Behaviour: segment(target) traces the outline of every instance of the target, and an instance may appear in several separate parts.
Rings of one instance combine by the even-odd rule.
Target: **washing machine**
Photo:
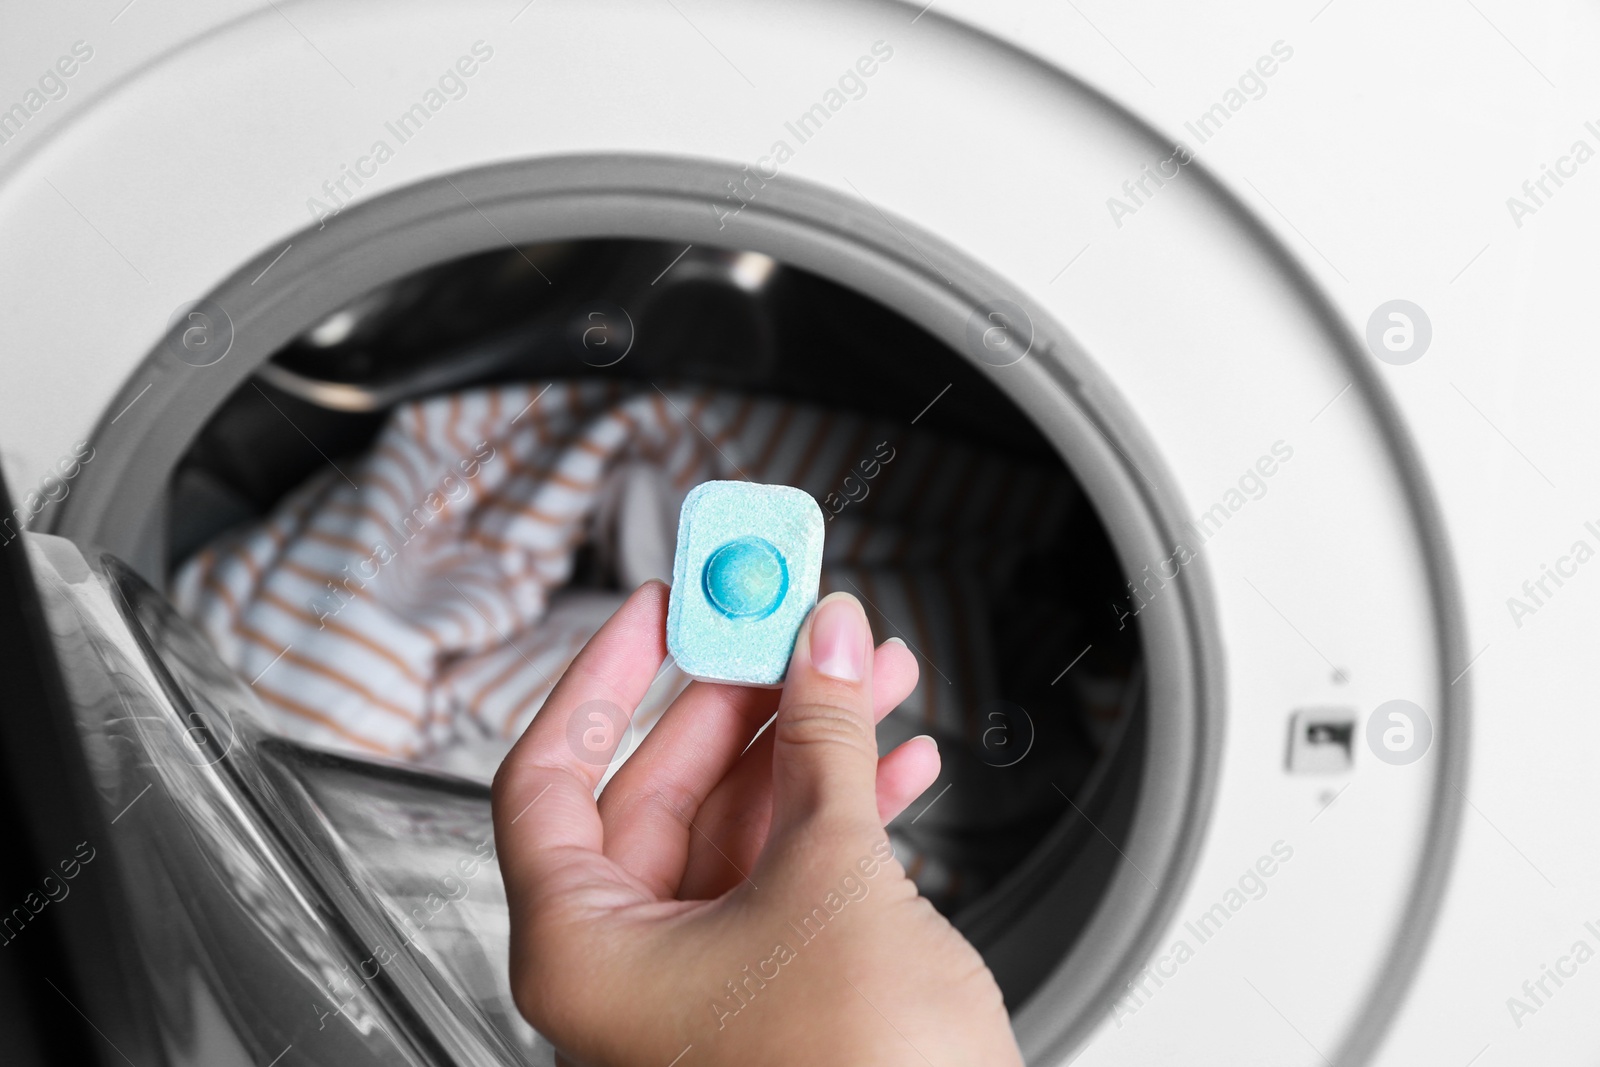
[[[1000,978],[1028,1064],[1578,1064],[1600,1043],[1600,877],[1590,759],[1600,742],[1583,675],[1596,629],[1600,507],[1585,486],[1599,456],[1585,408],[1600,376],[1581,356],[1595,269],[1581,238],[1600,218],[1594,173],[1594,12],[1485,2],[1397,11],[1365,3],[1159,5],[690,0],[131,3],[11,9],[0,56],[0,294],[6,326],[0,444],[10,496],[7,775],[41,873],[18,874],[17,894],[72,864],[71,890],[5,931],[31,963],[6,979],[26,1011],[66,1011],[56,1040],[107,1063],[546,1062],[550,1052],[503,997],[505,904],[488,865],[478,895],[368,977],[365,953],[488,826],[486,790],[450,777],[299,745],[258,727],[251,690],[164,601],[170,569],[239,502],[203,475],[303,441],[319,455],[364,413],[490,373],[466,356],[395,367],[340,360],[371,322],[405,335],[407,296],[440,278],[481,297],[512,269],[527,293],[576,264],[625,259],[639,303],[608,298],[605,340],[626,347],[658,282],[687,295],[674,312],[726,329],[705,343],[765,354],[753,378],[1013,447],[1060,463],[1104,537],[1095,602],[1063,605],[1128,638],[1138,680],[1117,744],[961,925]],[[812,293],[810,321],[848,307],[853,357],[814,365],[787,355],[755,305],[774,272]],[[1069,685],[1087,647],[1048,645],[1034,651]]]

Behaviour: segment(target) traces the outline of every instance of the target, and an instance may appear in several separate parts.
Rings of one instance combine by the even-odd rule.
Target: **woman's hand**
[[[650,582],[635,592],[581,652],[497,774],[494,789],[496,838],[510,905],[512,989],[522,1013],[575,1064],[659,1067],[725,1064],[1021,1064],[998,988],[976,951],[914,890],[881,828],[938,777],[938,754],[931,739],[917,737],[879,760],[872,726],[916,685],[916,661],[898,641],[873,649],[865,614],[853,597],[838,593],[823,600],[802,627],[782,692],[693,682],[594,801],[593,793],[606,768],[568,742],[574,714],[601,708],[631,715],[665,659],[666,586]]]

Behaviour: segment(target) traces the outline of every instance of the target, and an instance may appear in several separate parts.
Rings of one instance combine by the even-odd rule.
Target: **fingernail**
[[[893,636],[885,640],[884,644],[893,643],[898,644],[901,648],[907,648],[906,642],[897,636]]]
[[[930,745],[937,753],[938,745],[936,739],[931,735],[927,734],[915,735],[910,741],[923,741]]]
[[[847,593],[836,592],[824,598],[817,607],[811,624],[810,649],[813,666],[822,674],[841,680],[855,682],[863,678],[870,635],[864,611],[854,597]]]

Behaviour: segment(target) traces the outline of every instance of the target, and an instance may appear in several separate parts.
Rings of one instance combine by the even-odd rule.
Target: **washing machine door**
[[[142,1064],[264,1065],[313,1047],[316,1061],[346,1064],[550,1063],[551,1049],[521,1019],[511,1002],[506,968],[508,919],[493,842],[486,786],[308,750],[262,731],[253,694],[143,579],[112,557],[87,555],[59,536],[24,534],[4,554],[8,698],[3,728],[6,782],[23,812],[33,864],[8,866],[30,884],[5,922],[6,943],[19,942],[33,965],[13,972],[27,999],[55,1016],[81,1015],[94,1029],[64,1026],[13,1031],[20,1062],[136,1062]]]

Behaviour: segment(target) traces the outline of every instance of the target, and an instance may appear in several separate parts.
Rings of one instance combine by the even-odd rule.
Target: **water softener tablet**
[[[667,626],[667,646],[681,670],[701,680],[774,687],[782,683],[800,626],[818,597],[825,519],[812,496],[794,487],[737,481],[713,481],[700,484],[689,493],[681,508]]]

